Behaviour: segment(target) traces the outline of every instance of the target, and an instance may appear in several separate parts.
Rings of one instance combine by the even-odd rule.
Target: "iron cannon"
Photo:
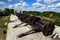
[[[18,37],[22,37],[26,35],[28,35],[32,33],[41,32],[43,33],[43,35],[47,36],[52,34],[55,27],[54,24],[55,26],[54,22],[50,21],[51,20],[42,19],[38,17],[28,15],[24,14],[16,13],[15,15],[17,16],[20,21],[22,21],[22,23],[18,25],[17,25],[14,27],[12,28],[15,28],[20,25],[24,23],[28,23],[24,26],[29,25],[30,25],[32,29],[29,31],[25,33],[20,34]]]

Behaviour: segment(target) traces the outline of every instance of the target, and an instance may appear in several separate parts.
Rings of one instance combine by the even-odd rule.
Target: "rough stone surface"
[[[18,24],[19,21],[15,22],[17,23],[12,22],[14,23],[9,23],[8,25],[7,36],[6,40],[54,40],[54,39],[44,36],[41,32],[37,33],[34,33],[20,38],[16,37],[20,34],[26,32],[30,30],[29,28],[29,24],[28,26],[22,26],[26,24],[27,23],[25,23],[16,28],[12,28],[17,24]],[[55,40],[57,40],[56,38]],[[12,25],[13,25],[13,26],[12,27]]]
[[[16,37],[22,33],[29,31],[31,26],[27,25],[28,26],[24,26],[26,23],[23,24],[18,26],[17,28],[13,28],[14,26],[20,24],[22,22],[19,20],[14,21],[16,22],[12,22],[8,24],[8,27],[6,40],[60,40],[60,39],[57,38],[55,39],[48,37],[44,36],[41,32],[37,33],[34,33],[20,38]],[[12,17],[11,16],[11,18],[12,18]]]

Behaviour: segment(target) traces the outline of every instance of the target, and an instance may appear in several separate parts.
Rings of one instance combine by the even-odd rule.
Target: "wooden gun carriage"
[[[30,25],[32,29],[29,31],[25,33],[20,34],[19,37],[22,37],[29,34],[37,32],[41,32],[46,36],[51,35],[52,34],[55,27],[54,26],[54,22],[44,19],[40,19],[39,17],[31,16],[24,14],[17,13],[16,15],[18,18],[19,20],[20,18],[20,21],[24,22],[14,27],[15,28],[20,25],[24,23],[28,23],[25,25]]]

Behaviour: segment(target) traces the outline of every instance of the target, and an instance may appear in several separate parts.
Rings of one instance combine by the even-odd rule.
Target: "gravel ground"
[[[18,20],[15,22],[9,23],[8,26],[7,35],[6,40],[60,40],[60,39],[55,39],[44,36],[41,32],[37,33],[34,33],[23,37],[19,38],[16,36],[18,35],[25,32],[29,31],[31,26],[27,25],[29,26],[22,26],[26,24],[27,23],[25,23],[16,28],[13,28],[15,25],[20,23],[22,22]]]

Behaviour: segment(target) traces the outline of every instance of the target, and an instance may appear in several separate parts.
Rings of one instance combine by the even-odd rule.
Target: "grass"
[[[51,20],[55,22],[55,26],[56,25],[60,26],[60,13],[54,13],[54,14],[51,18],[50,15],[52,13],[27,13],[27,15],[31,15],[40,17]]]
[[[52,17],[49,17],[50,14],[48,13],[27,13],[27,15],[31,15],[40,17],[50,20],[55,21],[55,24],[59,26],[60,26],[60,14],[56,14]],[[4,24],[7,23],[8,25],[9,21],[9,17],[11,16],[3,16],[1,17],[0,15],[0,31],[2,29],[3,30],[7,30],[7,25]],[[0,34],[0,38],[4,40],[5,40],[6,36],[6,34],[2,34],[1,36]]]
[[[4,24],[9,22],[9,16],[2,16],[4,17],[0,17],[0,30],[4,30],[7,31],[7,25]],[[4,40],[6,39],[6,34],[0,34],[0,38]]]
[[[9,16],[5,16],[5,17],[0,18],[0,27],[2,28],[6,28],[8,26],[4,26],[6,25],[4,24],[9,22]]]
[[[1,39],[5,40],[6,38],[6,34],[0,34],[0,39]],[[6,28],[0,28],[0,32],[2,30],[6,30]]]

